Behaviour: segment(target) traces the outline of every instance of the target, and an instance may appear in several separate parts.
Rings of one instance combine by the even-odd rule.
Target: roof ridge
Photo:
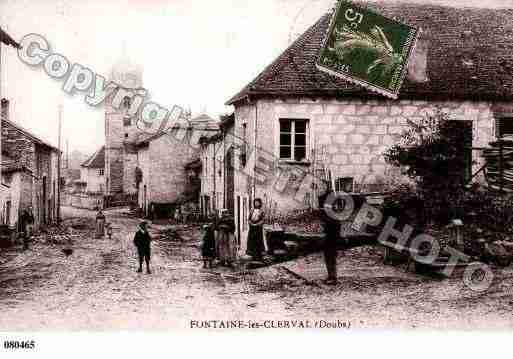
[[[16,130],[29,137],[36,142],[51,148],[57,151],[59,151],[59,149],[35,135],[25,128],[17,123],[15,123],[4,116],[1,116],[1,121],[4,121],[9,125],[15,128]]]
[[[256,83],[274,66],[278,65],[284,57],[289,56],[289,52],[294,48],[298,46],[302,41],[306,39],[309,34],[313,31],[315,27],[322,23],[322,22],[326,16],[330,16],[329,12],[323,15],[300,36],[291,44],[273,61],[268,65],[247,85],[241,89],[238,93],[225,103],[225,105],[229,105],[241,99],[244,95],[244,94],[248,89],[251,90],[251,87]],[[274,69],[273,74],[278,70],[279,69]],[[283,64],[279,67],[281,68],[286,64]]]
[[[98,158],[102,158],[100,156],[102,153],[103,150],[103,162],[105,161],[105,157],[104,153],[105,149],[105,145],[103,145],[95,152],[85,161],[80,165],[81,167],[96,168],[91,166],[93,166],[93,162]]]
[[[478,100],[513,100],[513,80],[510,69],[503,64],[513,63],[513,25],[509,20],[513,14],[513,8],[503,8],[457,7],[453,5],[421,4],[404,1],[392,4],[381,1],[365,1],[357,0],[354,4],[365,6],[371,11],[376,12],[418,28],[422,28],[426,43],[426,71],[430,81],[420,82],[406,78],[401,90],[400,98],[430,98]],[[353,83],[319,71],[315,66],[322,43],[330,24],[331,11],[323,15],[248,84],[225,104],[233,105],[250,96],[360,96],[374,98],[378,96]],[[468,57],[474,61],[469,66],[464,60]],[[485,9],[487,17],[481,16]]]

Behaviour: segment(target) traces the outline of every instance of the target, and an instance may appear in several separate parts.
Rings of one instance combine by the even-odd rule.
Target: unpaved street
[[[383,265],[379,251],[368,247],[354,249],[339,257],[339,286],[327,287],[321,284],[324,272],[320,255],[315,255],[285,264],[238,274],[229,270],[202,271],[198,248],[200,235],[196,228],[180,228],[183,241],[156,240],[153,246],[153,275],[136,273],[137,261],[132,239],[138,221],[119,212],[107,212],[107,217],[115,229],[113,239],[96,240],[92,235],[83,236],[72,245],[74,253],[67,258],[62,251],[63,246],[39,243],[24,253],[20,249],[4,251],[0,255],[0,329],[5,330],[32,330],[51,329],[55,330],[188,329],[192,320],[239,320],[256,322],[294,320],[318,320],[350,322],[353,329],[368,328],[513,328],[513,293],[511,289],[513,281],[513,269],[500,271],[491,289],[483,294],[473,292],[464,287],[457,276],[448,280],[443,280],[405,273],[404,269]],[[93,218],[93,212],[66,210],[68,215]],[[284,266],[308,279],[308,283],[288,273]]]

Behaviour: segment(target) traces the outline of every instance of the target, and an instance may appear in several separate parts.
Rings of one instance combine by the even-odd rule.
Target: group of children
[[[221,265],[232,267],[236,259],[237,247],[234,234],[235,232],[235,224],[234,220],[227,211],[223,211],[221,216],[211,221],[211,223],[204,226],[205,232],[203,238],[202,250],[203,264],[204,268],[212,268],[215,259],[219,260]],[[263,228],[265,214],[262,208],[262,200],[258,198],[253,201],[253,207],[248,217],[249,227],[247,245],[247,255],[251,257],[255,261],[262,262],[265,250]]]
[[[214,260],[218,259],[220,264],[224,266],[232,267],[235,261],[237,248],[234,235],[235,227],[234,219],[225,211],[220,217],[212,219],[210,223],[204,226],[204,231],[202,247],[201,246],[203,261],[203,268],[213,268]]]

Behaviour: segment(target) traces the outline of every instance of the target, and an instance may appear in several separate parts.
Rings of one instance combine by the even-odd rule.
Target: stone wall
[[[36,145],[36,166],[37,170],[34,172],[36,183],[34,187],[34,196],[37,200],[37,204],[34,208],[34,215],[36,218],[36,224],[45,223],[49,223],[53,221],[56,215],[54,206],[55,202],[53,186],[54,183],[57,179],[57,173],[52,171],[52,162],[51,151],[46,146]],[[46,178],[46,183],[43,187],[43,179]],[[46,198],[43,197],[45,193]]]
[[[136,193],[137,191],[135,180],[135,168],[137,165],[137,154],[135,149],[126,146],[126,142],[133,142],[140,136],[145,134],[138,129],[135,116],[128,121],[126,118],[126,110],[122,108],[117,109],[112,106],[113,94],[106,99],[105,106],[105,143],[106,147],[105,158],[105,170],[106,184],[108,181],[108,192],[111,194],[122,192],[127,193]]]
[[[123,152],[123,192],[133,194],[137,192],[135,172],[137,165],[137,152],[129,150],[126,147]]]
[[[106,186],[108,194],[113,194],[118,193],[123,191],[123,163],[122,148],[110,148],[106,147],[105,154],[105,168]]]
[[[25,133],[6,121],[2,121],[2,151],[7,152],[13,163],[24,166],[29,169],[32,173],[22,173],[18,186],[10,191],[16,199],[19,193],[13,193],[19,191],[20,201],[18,209],[22,210],[30,206],[33,207],[36,226],[45,222],[50,222],[55,219],[57,202],[56,197],[57,175],[57,155],[56,151],[38,142]],[[46,198],[43,203],[43,178],[46,178],[46,185],[44,189],[46,193]]]
[[[399,101],[373,100],[315,100],[298,98],[286,100],[260,100],[256,103],[235,107],[236,127],[239,134],[243,122],[247,123],[249,133],[254,136],[255,117],[258,118],[256,130],[258,152],[248,163],[246,171],[250,175],[256,160],[258,168],[266,169],[266,176],[260,178],[259,184],[255,186],[255,196],[274,201],[282,211],[304,207],[306,194],[312,190],[312,179],[304,176],[312,170],[313,156],[311,150],[324,146],[327,152],[325,160],[333,172],[334,177],[350,177],[365,190],[383,187],[391,180],[390,175],[395,170],[386,165],[382,153],[397,141],[405,128],[407,118],[416,121],[434,112],[438,108],[452,116],[456,120],[471,120],[473,124],[473,146],[478,147],[486,146],[494,137],[494,120],[490,102],[468,102],[446,101],[435,102],[403,100]],[[293,165],[288,162],[278,160],[279,156],[279,118],[296,119],[308,119],[310,124],[309,155],[310,164]],[[237,192],[251,195],[251,176],[238,172],[236,184]],[[474,170],[482,163],[478,153],[474,151]]]
[[[77,194],[65,193],[62,197],[62,204],[66,206],[72,206],[72,207],[88,209],[92,210],[96,210],[96,208],[104,208],[104,197],[101,195]]]
[[[87,183],[85,191],[95,193],[104,193],[105,189],[105,176],[100,174],[100,168],[93,168],[81,167],[81,180]]]
[[[149,203],[147,194],[145,198],[144,188],[149,186],[150,171],[150,167],[149,146],[144,147],[139,149],[137,155],[137,159],[138,165],[142,172],[142,180],[139,184],[138,200],[139,206],[145,212]]]
[[[183,194],[186,188],[187,181],[185,165],[199,156],[200,147],[197,144],[193,145],[189,145],[190,133],[183,141],[179,141],[171,136],[165,135],[159,137],[151,141],[147,149],[148,155],[138,155],[139,166],[143,171],[143,180],[147,187],[147,202],[164,203],[171,203],[177,200],[179,196]],[[146,161],[150,163],[144,163]]]
[[[2,140],[1,144],[3,152],[7,152],[10,158],[12,158],[16,164],[25,166],[34,172],[36,170],[35,165],[35,146],[33,140],[32,140],[6,121],[2,121]]]
[[[229,197],[227,191],[227,171],[226,154],[231,148],[233,152],[233,160],[234,166],[239,166],[240,156],[241,151],[238,145],[241,141],[235,136],[234,125],[227,130],[227,134],[220,140],[204,146],[200,152],[200,158],[202,162],[201,189],[201,195],[210,197],[210,210],[226,208],[232,207],[226,202]],[[236,189],[237,188],[231,188],[235,195]],[[238,178],[235,175],[235,180]]]

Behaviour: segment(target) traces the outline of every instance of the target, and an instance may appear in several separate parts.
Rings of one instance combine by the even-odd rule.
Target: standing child
[[[213,268],[213,261],[215,257],[216,253],[215,235],[214,228],[214,224],[209,224],[204,226],[205,232],[203,236],[202,250],[203,264],[203,268],[207,268],[207,263],[209,268]]]
[[[148,232],[147,226],[147,222],[143,221],[139,226],[136,233],[134,237],[134,243],[138,251],[139,267],[137,272],[141,273],[142,269],[143,261],[145,261],[146,265],[147,273],[151,274],[150,266],[151,248],[151,242],[152,240]]]
[[[218,256],[220,261],[223,266],[233,267],[236,257],[236,249],[234,237],[235,227],[235,223],[233,217],[229,214],[227,210],[223,210],[220,218],[217,225],[218,232],[217,241],[217,248]]]

